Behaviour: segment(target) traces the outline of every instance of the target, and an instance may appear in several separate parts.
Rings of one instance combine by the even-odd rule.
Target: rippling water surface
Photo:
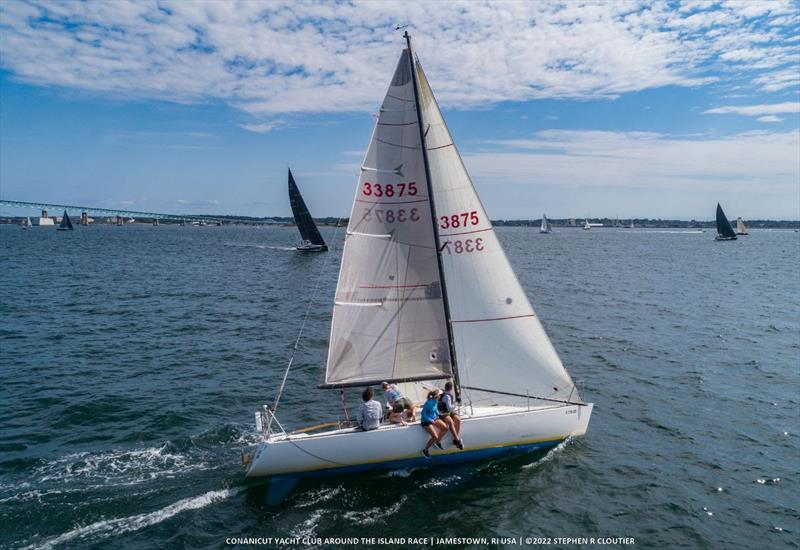
[[[320,288],[281,408],[281,418],[292,427],[341,415],[338,394],[314,389],[321,376],[340,252],[305,256],[286,249],[298,239],[293,228],[204,227],[79,227],[73,232],[0,226],[0,526],[0,547],[100,548],[111,544],[140,547],[222,547],[229,536],[633,537],[642,547],[767,548],[798,547],[800,536],[800,236],[795,232],[757,231],[735,242],[714,243],[710,233],[624,230],[559,230],[548,236],[526,228],[498,230],[521,280],[572,376],[583,381],[584,397],[596,404],[588,435],[547,453],[457,468],[408,470],[302,482],[281,507],[265,508],[263,485],[243,481],[239,450],[255,441],[251,412],[273,398],[318,275]]]

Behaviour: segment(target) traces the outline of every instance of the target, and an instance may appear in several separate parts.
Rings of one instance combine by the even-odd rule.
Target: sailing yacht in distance
[[[716,220],[717,234],[715,238],[716,241],[721,241],[736,240],[737,237],[722,209],[720,204],[718,202],[716,210]]]
[[[737,224],[736,235],[748,235],[749,233],[748,229],[746,225],[741,217],[737,217]]]
[[[57,227],[58,231],[65,231],[74,229],[68,214],[66,210],[65,210],[60,224],[58,228]]]
[[[299,477],[328,475],[466,462],[549,448],[587,431],[593,404],[584,402],[542,326],[514,272],[467,173],[420,64],[412,54],[410,37],[405,33],[407,46],[402,52],[381,107],[362,167],[346,234],[333,310],[323,389],[361,388],[387,381],[416,387],[452,379],[462,422],[463,449],[443,438],[444,448],[423,452],[429,434],[418,424],[384,424],[367,432],[334,422],[288,432],[277,417],[283,383],[272,406],[256,412],[256,425],[262,439],[255,449],[242,455],[247,477],[270,476],[267,504],[279,502]]]
[[[550,223],[545,214],[543,214],[541,223],[540,232],[540,233],[544,234],[548,234],[552,233],[552,229]]]
[[[288,189],[291,206],[294,218],[302,239],[302,243],[295,248],[300,251],[317,252],[328,251],[327,246],[320,233],[302,197],[294,179],[290,169],[288,171]]]

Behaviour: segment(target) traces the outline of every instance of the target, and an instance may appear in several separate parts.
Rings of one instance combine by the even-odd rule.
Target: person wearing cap
[[[416,407],[412,401],[403,395],[396,385],[384,381],[382,384],[383,391],[390,409],[389,416],[390,423],[403,423],[402,414],[408,410],[408,416],[412,422],[416,422]]]
[[[448,430],[447,424],[439,418],[438,403],[438,398],[441,390],[435,389],[428,393],[426,401],[422,408],[420,425],[431,435],[422,453],[427,458],[431,458],[429,450],[432,445],[436,445],[438,449],[443,449],[440,442]]]

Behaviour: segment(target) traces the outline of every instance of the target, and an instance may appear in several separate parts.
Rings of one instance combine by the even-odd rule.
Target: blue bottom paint
[[[300,472],[270,477],[266,500],[267,505],[273,506],[281,503],[300,478],[308,478],[325,477],[374,471],[404,469],[411,467],[432,467],[459,464],[519,454],[548,450],[558,445],[564,440],[551,441],[528,444],[476,450],[436,455],[432,453],[430,460],[423,456],[398,460],[327,469],[307,472]]]
[[[392,470],[413,467],[427,467],[463,463],[488,459],[514,454],[527,453],[537,451],[547,450],[556,446],[564,440],[551,441],[476,450],[436,455],[432,452],[430,460],[421,455],[417,458],[409,458],[391,461],[358,465],[306,472],[300,472],[289,474],[297,477],[318,477],[381,470]]]
[[[274,506],[281,503],[296,484],[299,479],[298,477],[288,476],[273,476],[270,480],[266,495],[266,504],[269,506]]]

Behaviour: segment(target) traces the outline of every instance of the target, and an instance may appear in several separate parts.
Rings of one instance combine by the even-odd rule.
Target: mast
[[[423,128],[422,113],[419,98],[419,91],[410,35],[406,30],[403,35],[406,40],[409,53],[409,61],[414,93],[414,99],[417,117],[424,167],[428,188],[428,194],[436,253],[437,263],[440,280],[445,317],[446,331],[453,374],[455,397],[457,402],[461,403],[461,388],[457,365],[455,344],[452,330],[450,310],[445,277],[441,255],[442,251],[440,241],[438,227],[438,218],[436,212],[427,151],[425,132]]]

